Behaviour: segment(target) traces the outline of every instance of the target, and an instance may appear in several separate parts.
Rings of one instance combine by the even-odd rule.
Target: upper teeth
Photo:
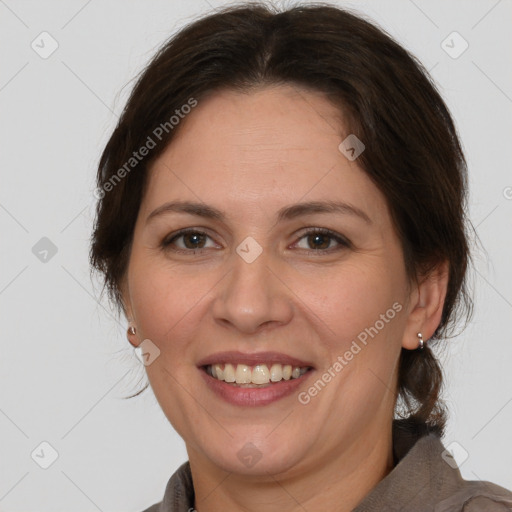
[[[270,365],[262,364],[258,364],[253,367],[243,364],[239,364],[235,365],[228,363],[226,364],[220,364],[208,365],[206,369],[208,374],[215,378],[229,383],[246,384],[266,384],[270,382],[277,382],[283,379],[288,380],[291,378],[297,378],[307,372],[308,367],[293,367],[290,365],[274,364]]]

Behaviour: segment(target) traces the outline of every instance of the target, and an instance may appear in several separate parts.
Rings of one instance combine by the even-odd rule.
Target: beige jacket
[[[371,490],[353,512],[512,512],[512,492],[500,486],[485,481],[467,481],[462,478],[459,470],[451,454],[446,450],[438,435],[431,433],[417,439],[407,437],[397,429],[395,420],[393,431],[393,448],[396,465],[392,471]],[[194,512],[194,492],[189,462],[185,462],[170,478],[162,501],[148,508],[143,512]]]

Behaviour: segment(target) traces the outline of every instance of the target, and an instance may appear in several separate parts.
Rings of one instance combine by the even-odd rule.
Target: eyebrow
[[[294,204],[281,208],[277,213],[277,221],[280,222],[287,220],[291,220],[304,215],[315,214],[346,214],[358,217],[367,223],[372,224],[370,217],[362,210],[354,206],[347,203],[336,201],[313,201]],[[223,222],[226,220],[226,215],[220,210],[204,203],[199,203],[187,201],[173,201],[164,204],[152,211],[148,216],[146,220],[146,224],[156,217],[165,214],[172,212],[179,213],[184,213]]]

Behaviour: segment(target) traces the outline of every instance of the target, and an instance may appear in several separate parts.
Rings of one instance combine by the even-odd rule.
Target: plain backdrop
[[[2,236],[0,278],[1,343],[0,372],[0,511],[48,512],[73,511],[140,511],[162,498],[168,478],[187,457],[184,445],[161,411],[151,390],[129,401],[122,398],[140,389],[145,381],[145,371],[125,337],[126,322],[118,320],[106,301],[98,302],[99,284],[89,279],[88,246],[94,214],[94,177],[99,157],[133,84],[132,80],[159,47],[175,30],[225,2],[214,0],[167,1],[117,0],[28,1],[0,0],[0,134],[1,154],[0,223]],[[377,23],[420,58],[437,83],[456,120],[468,159],[471,181],[470,215],[485,249],[476,252],[474,275],[475,317],[463,334],[450,342],[443,358],[447,382],[444,396],[451,411],[445,445],[452,445],[464,479],[491,481],[512,490],[512,338],[510,324],[512,316],[512,179],[510,155],[512,136],[511,1],[379,0],[337,3],[355,9]]]

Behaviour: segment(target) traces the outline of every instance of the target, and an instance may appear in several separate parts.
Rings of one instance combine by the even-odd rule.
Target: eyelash
[[[351,247],[350,242],[345,238],[335,232],[325,228],[315,228],[305,232],[299,237],[299,241],[308,236],[315,235],[325,235],[339,243],[339,247],[332,249],[301,249],[309,254],[321,255],[341,250],[343,248],[347,248]],[[185,228],[167,237],[162,242],[160,247],[164,250],[168,250],[174,241],[188,234],[192,234],[203,235],[211,238],[206,232],[191,228]],[[198,249],[170,249],[174,252],[184,254],[190,253],[195,254],[208,249],[202,248]]]

